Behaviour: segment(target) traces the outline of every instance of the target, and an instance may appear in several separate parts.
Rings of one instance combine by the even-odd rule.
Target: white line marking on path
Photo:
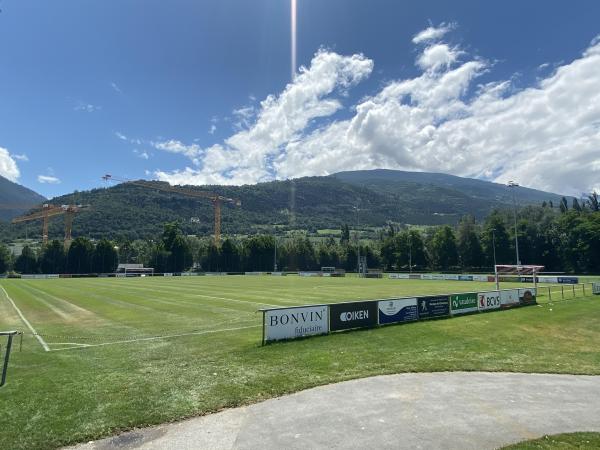
[[[51,351],[49,347],[42,337],[41,337],[25,317],[18,307],[16,305],[3,286],[0,286],[6,297],[12,305],[22,320],[25,324],[30,330],[37,339],[46,352]]]
[[[117,341],[108,342],[96,344],[88,344],[84,347],[71,347],[61,348],[49,350],[54,352],[68,350],[77,348],[80,349],[92,347],[108,346],[109,345],[130,343],[142,341],[149,341],[154,340],[188,336],[193,335],[199,335],[215,333],[229,331],[234,331],[247,329],[260,327],[263,325],[253,325],[249,326],[240,327],[223,329],[184,333],[178,334],[140,338]]]

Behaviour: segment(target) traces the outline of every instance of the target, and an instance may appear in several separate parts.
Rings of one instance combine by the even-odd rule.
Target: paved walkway
[[[456,372],[455,373],[405,374],[367,378],[320,387],[253,405],[180,422],[134,431],[115,437],[74,447],[81,450],[144,449],[313,449],[317,448],[338,449],[388,448],[401,449],[494,449],[508,444],[549,434],[579,431],[600,431],[600,377],[562,375]]]

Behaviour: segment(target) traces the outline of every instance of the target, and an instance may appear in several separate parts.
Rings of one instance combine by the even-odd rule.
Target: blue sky
[[[515,1],[493,2],[469,1],[297,0],[297,61],[307,69],[290,84],[290,0],[246,0],[160,1],[2,0],[0,18],[0,173],[47,196],[101,186],[104,172],[128,178],[159,178],[175,183],[246,183],[303,175],[320,175],[342,170],[379,167],[446,172],[498,181],[516,179],[524,185],[572,194],[600,188],[600,103],[595,96],[600,90],[600,3],[589,1]],[[430,35],[416,36],[429,27]]]

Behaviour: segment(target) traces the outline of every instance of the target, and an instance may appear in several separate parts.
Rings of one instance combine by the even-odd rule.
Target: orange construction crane
[[[43,227],[42,238],[44,247],[48,241],[48,230],[49,218],[60,215],[65,215],[65,232],[64,243],[65,249],[68,249],[72,239],[72,225],[74,215],[82,210],[89,209],[89,205],[61,205],[43,204],[40,209],[31,212],[25,215],[12,219],[11,223],[13,224],[32,221],[41,219],[43,223]]]
[[[139,180],[135,181],[131,180],[117,178],[109,174],[107,174],[101,178],[106,181],[111,181],[125,183],[150,189],[179,194],[185,196],[207,199],[213,203],[214,213],[214,236],[216,245],[220,247],[221,233],[221,204],[224,202],[232,204],[236,206],[241,206],[241,201],[237,199],[228,198],[212,192],[204,191],[197,191],[184,188],[180,186],[172,186],[168,183],[160,184],[143,180]]]

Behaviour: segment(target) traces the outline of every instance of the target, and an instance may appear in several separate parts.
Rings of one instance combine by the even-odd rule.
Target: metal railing
[[[19,333],[16,331],[8,331],[6,332],[0,332],[0,336],[7,336],[7,341],[5,353],[3,360],[2,374],[0,380],[0,387],[5,386],[8,368],[9,359],[12,345],[13,338]]]

